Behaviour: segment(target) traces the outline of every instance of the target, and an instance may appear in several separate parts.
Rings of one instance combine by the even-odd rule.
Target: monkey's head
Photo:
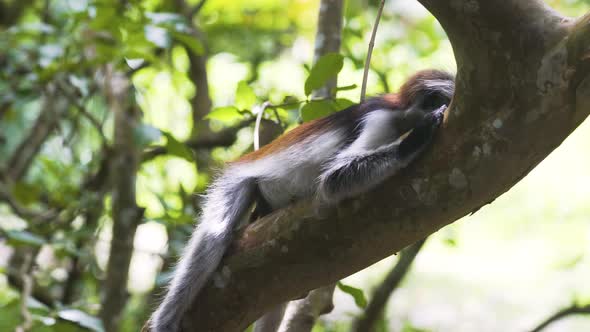
[[[437,70],[423,70],[411,76],[401,88],[398,95],[407,119],[411,122],[417,121],[428,113],[438,109],[442,106],[449,105],[455,90],[454,76],[446,72]]]

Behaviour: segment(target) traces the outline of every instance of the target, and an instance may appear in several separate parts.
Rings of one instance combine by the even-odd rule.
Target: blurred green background
[[[21,328],[32,331],[100,331],[104,329],[100,321],[111,241],[118,236],[134,244],[126,288],[122,285],[122,331],[137,331],[155,304],[172,265],[192,229],[200,196],[218,167],[252,149],[253,121],[256,106],[267,100],[278,107],[265,109],[262,134],[271,138],[303,121],[332,112],[358,100],[368,41],[377,10],[378,1],[345,1],[338,98],[334,103],[310,103],[304,87],[312,67],[319,0],[245,0],[169,1],[1,0],[0,5],[0,332]],[[587,120],[573,135],[514,188],[473,215],[459,220],[429,238],[403,283],[390,300],[379,327],[379,331],[526,331],[554,312],[573,303],[590,305],[590,203],[590,124]],[[416,1],[388,0],[379,27],[368,84],[369,95],[393,91],[415,70],[432,67],[452,71],[456,69],[451,47],[440,25]],[[135,232],[113,234],[113,175],[109,162],[116,154],[114,132],[116,102],[135,115],[131,146],[138,155],[136,202],[142,213]],[[322,317],[313,331],[347,331],[352,320],[363,312],[350,295],[336,290],[334,312]],[[395,255],[342,281],[363,291],[367,299],[397,259]],[[590,316],[578,315],[554,323],[545,331],[590,331]],[[547,3],[565,15],[578,16],[590,10],[589,0],[552,0]],[[122,99],[109,92],[118,89],[111,79],[118,74],[131,85]]]

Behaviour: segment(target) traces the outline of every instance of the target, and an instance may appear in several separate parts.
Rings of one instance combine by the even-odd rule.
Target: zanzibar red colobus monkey
[[[150,320],[150,329],[154,332],[179,332],[181,318],[206,283],[211,279],[232,239],[235,230],[248,216],[254,205],[259,216],[284,207],[295,201],[310,198],[320,204],[331,204],[369,190],[411,163],[431,141],[444,116],[444,112],[454,93],[454,77],[446,72],[434,70],[425,70],[415,74],[401,87],[400,92],[373,98],[326,117],[305,123],[290,131],[259,150],[249,153],[226,167],[209,188],[202,209],[200,220],[177,266],[166,295]]]

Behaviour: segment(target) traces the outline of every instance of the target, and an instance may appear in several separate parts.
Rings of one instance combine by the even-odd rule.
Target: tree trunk
[[[140,117],[140,111],[135,103],[129,102],[131,94],[128,79],[119,73],[114,73],[107,85],[109,106],[115,117],[114,148],[114,155],[111,166],[111,170],[113,186],[112,201],[112,216],[113,222],[111,246],[103,289],[104,290],[100,316],[103,322],[106,332],[119,332],[120,319],[128,299],[127,286],[129,266],[133,252],[133,245],[136,229],[143,216],[143,209],[136,206],[135,187],[136,173],[138,168],[140,152],[134,136]]]

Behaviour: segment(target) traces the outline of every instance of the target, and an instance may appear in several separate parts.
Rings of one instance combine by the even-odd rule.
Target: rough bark
[[[399,259],[383,281],[375,290],[370,301],[362,315],[354,322],[352,332],[369,332],[374,330],[379,318],[382,314],[387,303],[393,292],[397,289],[409,270],[415,258],[421,249],[426,239],[424,239],[404,249],[401,253]]]
[[[491,202],[515,184],[559,145],[590,113],[590,14],[577,20],[561,16],[537,0],[476,0],[454,1],[420,0],[439,19],[450,38],[458,63],[457,90],[447,118],[432,147],[413,166],[387,181],[377,189],[331,208],[318,209],[304,202],[272,214],[245,229],[238,237],[221,267],[226,278],[223,288],[217,288],[211,283],[201,293],[184,317],[183,326],[186,331],[240,331],[263,313],[279,303],[298,297],[310,290],[333,282],[368,266]]]
[[[120,319],[128,297],[126,284],[127,285],[129,266],[133,252],[133,245],[136,229],[143,216],[143,209],[136,205],[135,185],[137,168],[139,164],[139,148],[134,137],[135,129],[139,121],[140,111],[135,103],[130,103],[130,92],[128,79],[119,73],[114,73],[108,84],[108,101],[115,118],[114,145],[114,154],[111,166],[113,188],[112,199],[112,214],[113,224],[111,245],[103,289],[103,297],[100,316],[107,332],[115,332],[119,330]]]

